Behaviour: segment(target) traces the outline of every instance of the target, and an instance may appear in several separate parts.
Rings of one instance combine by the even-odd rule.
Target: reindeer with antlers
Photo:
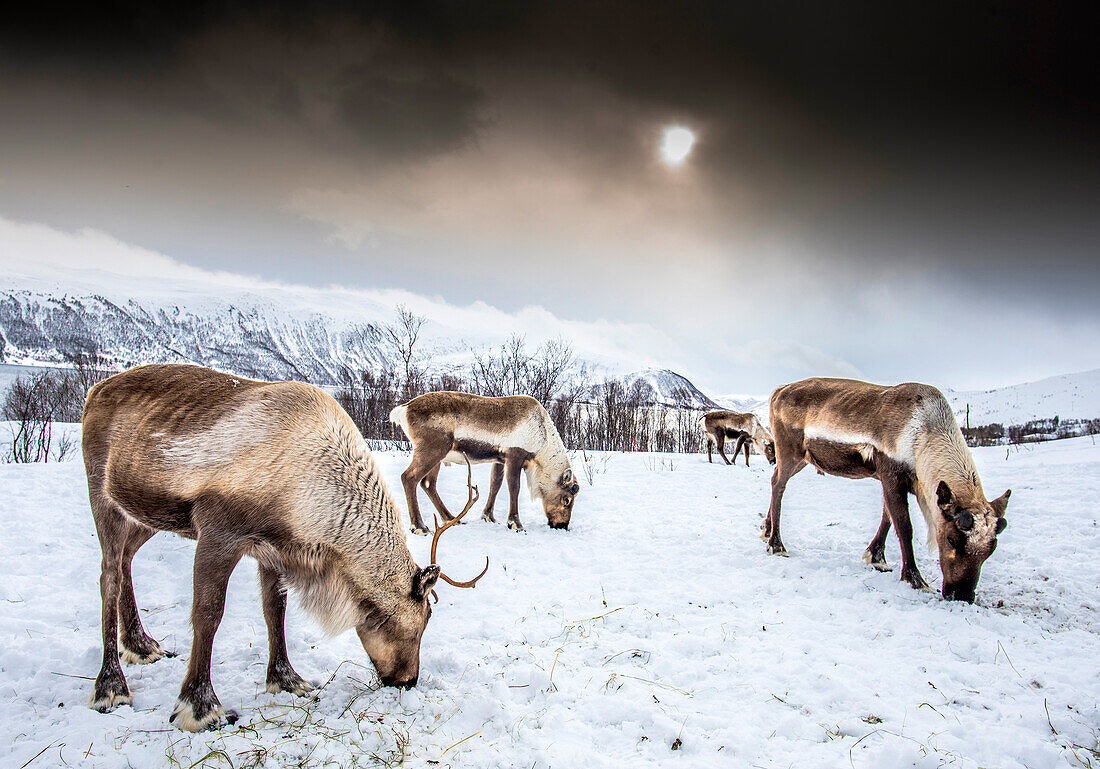
[[[133,701],[119,662],[119,643],[125,662],[147,664],[169,654],[142,627],[133,592],[130,563],[138,549],[160,530],[197,540],[194,568],[193,643],[187,671],[171,721],[186,731],[215,728],[236,719],[220,705],[210,678],[213,639],[222,618],[230,574],[245,554],[256,558],[270,646],[266,689],[303,695],[314,688],[293,669],[287,656],[284,632],[287,587],[296,588],[306,609],[333,635],[354,627],[384,686],[413,687],[418,681],[421,638],[431,613],[428,598],[440,577],[456,587],[473,587],[489,568],[467,583],[450,580],[435,562],[438,541],[446,526],[436,529],[429,566],[418,568],[406,546],[399,513],[357,427],[331,396],[315,386],[295,382],[261,383],[194,366],[160,365],[138,367],[106,379],[90,390],[83,415],[83,448],[91,506],[103,554],[101,579],[103,660],[90,705],[101,712]],[[455,522],[471,508],[478,496],[471,482],[468,503]]]

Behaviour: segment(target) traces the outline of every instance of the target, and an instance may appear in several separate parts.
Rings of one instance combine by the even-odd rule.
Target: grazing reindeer
[[[775,442],[771,435],[755,414],[721,410],[710,412],[700,417],[698,421],[704,432],[708,453],[708,461],[712,463],[712,451],[715,446],[726,464],[734,464],[743,446],[745,455],[745,465],[749,466],[749,443],[754,444],[759,452],[764,455],[771,464],[775,465]],[[727,439],[737,439],[734,451],[734,462],[730,462],[724,451],[724,446]]]
[[[194,366],[159,365],[138,367],[106,379],[90,390],[83,411],[83,448],[91,506],[102,551],[101,597],[104,656],[90,705],[101,712],[133,700],[119,663],[118,642],[126,662],[146,664],[168,654],[142,627],[133,593],[130,564],[137,550],[159,530],[198,540],[194,562],[193,643],[187,671],[171,720],[187,732],[219,727],[237,717],[222,708],[210,679],[212,641],[222,618],[229,576],[244,554],[256,558],[269,640],[268,691],[304,695],[313,687],[294,671],[287,657],[284,630],[287,586],[298,589],[305,607],[333,634],[354,626],[384,685],[408,687],[417,684],[421,638],[431,613],[427,598],[439,578],[459,587],[473,587],[479,577],[464,583],[451,581],[435,563],[438,529],[430,565],[419,569],[406,546],[398,512],[356,426],[333,398],[315,386],[294,382],[260,383]],[[476,499],[472,485],[468,510]]]
[[[773,476],[771,504],[761,537],[768,541],[768,553],[786,555],[780,535],[781,500],[788,480],[809,463],[821,473],[850,478],[875,477],[883,484],[884,508],[880,526],[865,554],[865,561],[882,570],[889,570],[884,557],[884,542],[892,522],[897,532],[902,552],[902,580],[919,589],[929,589],[914,561],[908,494],[914,494],[926,519],[930,546],[938,543],[945,598],[973,602],[981,566],[996,547],[998,535],[1006,528],[1005,512],[1011,490],[991,502],[986,499],[971,455],[947,401],[937,388],[912,382],[891,387],[844,379],[813,378],[780,387],[770,396],[771,423],[776,439],[778,463]]]
[[[413,455],[409,466],[402,475],[413,532],[421,535],[429,533],[420,514],[416,493],[419,482],[445,522],[453,518],[436,492],[436,483],[441,463],[461,461],[464,455],[472,462],[493,462],[491,485],[482,519],[494,523],[494,505],[503,477],[507,477],[510,500],[508,527],[514,530],[523,530],[518,511],[520,472],[525,470],[531,499],[541,498],[550,528],[567,529],[579,487],[560,436],[545,409],[536,399],[525,396],[485,397],[458,392],[444,391],[425,394],[391,410],[390,421],[400,426],[413,445]]]

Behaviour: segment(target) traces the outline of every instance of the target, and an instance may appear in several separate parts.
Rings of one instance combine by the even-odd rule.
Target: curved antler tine
[[[489,558],[487,557],[485,566],[481,573],[474,578],[470,580],[463,582],[453,580],[445,574],[441,572],[440,577],[450,585],[461,588],[471,588],[475,587],[477,582],[487,573],[489,566]]]
[[[468,501],[464,508],[455,518],[460,519],[469,511],[479,498],[479,494],[478,487],[472,484],[472,466],[467,455],[463,452],[463,456],[468,468]]]
[[[472,484],[472,466],[467,455],[463,453],[468,469],[468,480],[469,498],[467,503],[461,512],[451,520],[441,526],[438,517],[435,518],[436,528],[431,547],[431,564],[437,564],[436,558],[438,541],[443,532],[460,522],[461,518],[471,509],[478,499],[479,495],[477,487]],[[479,575],[471,580],[463,582],[453,580],[445,574],[440,571],[440,577],[449,584],[456,587],[471,588],[486,574],[489,566],[489,560],[487,556],[485,568]]]

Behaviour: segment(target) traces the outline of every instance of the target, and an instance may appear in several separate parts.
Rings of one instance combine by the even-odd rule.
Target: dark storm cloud
[[[71,11],[31,4],[0,22],[0,213],[75,227],[92,224],[126,239],[204,263],[297,280],[323,280],[297,264],[325,265],[324,279],[412,285],[466,299],[544,303],[560,312],[643,315],[672,294],[689,304],[700,280],[720,281],[716,294],[751,289],[756,317],[798,342],[835,352],[842,336],[854,361],[867,316],[904,302],[915,308],[908,333],[924,311],[961,322],[1010,306],[1072,321],[1099,293],[1100,111],[1092,47],[1098,12],[1050,2],[518,2],[482,2],[153,4],[119,3]],[[689,162],[674,173],[656,163],[651,138],[672,121],[692,126],[701,137]],[[516,275],[533,267],[540,279],[520,287]],[[835,327],[816,319],[830,313],[845,320]]]

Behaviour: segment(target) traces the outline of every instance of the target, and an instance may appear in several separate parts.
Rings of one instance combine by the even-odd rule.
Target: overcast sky
[[[202,270],[224,270],[279,283],[413,291],[462,306],[480,300],[511,314],[535,305],[568,322],[653,327],[669,359],[711,392],[765,392],[785,381],[815,374],[859,376],[877,381],[927,380],[960,388],[988,387],[1100,366],[1100,115],[1092,37],[1098,19],[1075,16],[1061,3],[705,3],[507,2],[404,2],[365,11],[356,3],[221,6],[197,3],[173,11],[145,2],[113,15],[75,16],[40,3],[0,24],[0,218],[72,232],[88,227]],[[694,130],[698,142],[682,166],[668,166],[657,153],[663,129],[676,124]]]

